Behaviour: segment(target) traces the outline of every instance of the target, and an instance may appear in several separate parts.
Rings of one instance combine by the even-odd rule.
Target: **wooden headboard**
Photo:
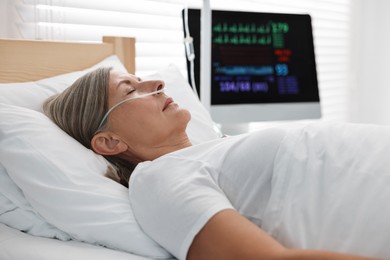
[[[128,71],[133,74],[135,73],[135,38],[113,37],[103,37],[102,43],[85,43],[65,42],[51,41],[29,40],[22,40],[0,39],[0,83],[20,82],[33,81],[57,75],[85,69],[92,66],[107,57],[114,54],[118,56]]]

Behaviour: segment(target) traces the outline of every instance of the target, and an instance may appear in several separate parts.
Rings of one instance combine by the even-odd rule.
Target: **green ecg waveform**
[[[213,43],[218,44],[229,44],[236,45],[240,44],[251,45],[269,45],[273,44],[277,48],[284,48],[284,35],[289,32],[289,27],[288,23],[282,22],[274,22],[270,21],[263,24],[247,23],[230,23],[226,22],[220,23],[215,24],[212,29],[213,35]]]

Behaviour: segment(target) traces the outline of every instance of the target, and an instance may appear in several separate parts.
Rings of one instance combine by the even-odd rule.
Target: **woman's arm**
[[[224,210],[213,216],[210,220],[195,237],[187,255],[187,259],[214,259],[212,260],[221,259],[225,260],[232,259],[298,259],[302,260],[307,259],[347,259],[354,260],[367,258],[360,257],[336,253],[310,250],[288,249],[283,246],[258,227],[242,216],[234,210]]]

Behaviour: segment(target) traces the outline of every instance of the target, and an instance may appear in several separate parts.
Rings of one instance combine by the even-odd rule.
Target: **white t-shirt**
[[[179,259],[185,259],[190,246],[194,238],[211,217],[222,210],[233,208],[256,224],[261,226],[262,216],[268,203],[271,192],[271,184],[274,160],[280,144],[286,134],[286,130],[273,128],[263,130],[255,133],[223,138],[197,145],[168,154],[153,161],[144,162],[138,165],[130,178],[129,189],[130,201],[136,218],[143,231]]]
[[[130,200],[135,216],[141,227],[148,235],[180,259],[184,259],[195,236],[212,216],[223,209],[234,208],[259,226],[283,245],[289,248],[305,248],[336,251],[390,260],[390,209],[389,205],[390,195],[390,127],[366,125],[330,123],[284,126],[265,130],[248,135],[238,136],[212,141],[166,155],[152,162],[146,162],[139,165],[130,179]]]

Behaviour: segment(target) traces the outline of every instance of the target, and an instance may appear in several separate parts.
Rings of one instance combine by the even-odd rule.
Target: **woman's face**
[[[175,103],[173,99],[167,96],[163,92],[136,99],[127,101],[115,108],[108,117],[108,129],[118,135],[132,150],[137,151],[141,148],[151,148],[160,147],[166,145],[174,145],[176,138],[182,136],[190,119],[190,113],[186,110],[181,108]],[[116,104],[128,98],[135,97],[164,88],[164,82],[159,80],[152,80],[144,81],[134,75],[112,70],[110,73],[108,106],[110,108]]]

